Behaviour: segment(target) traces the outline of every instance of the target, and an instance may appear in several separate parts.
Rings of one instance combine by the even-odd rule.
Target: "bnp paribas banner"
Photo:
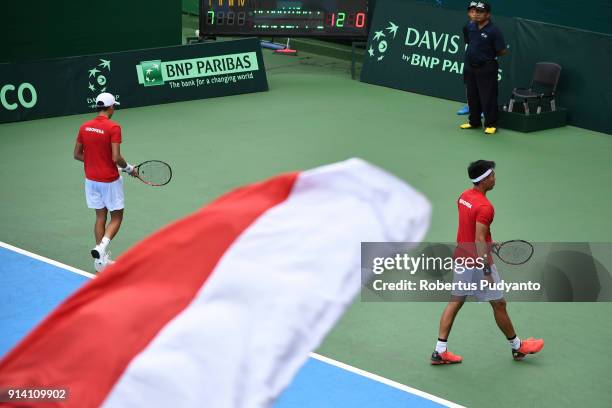
[[[462,28],[467,22],[467,11],[463,12],[400,0],[378,0],[371,28],[361,76],[362,81],[378,85],[455,100],[466,100],[463,80],[465,49]],[[502,99],[508,97],[512,87],[510,76],[511,52],[509,57],[501,57],[498,77]],[[511,51],[514,40],[515,25],[511,19],[494,17],[493,20],[501,29]]]
[[[123,108],[255,92],[268,90],[267,78],[258,39],[245,39],[142,50],[49,60],[19,64],[0,64],[0,122],[7,122],[89,112],[95,108],[95,97],[102,92],[112,92]]]

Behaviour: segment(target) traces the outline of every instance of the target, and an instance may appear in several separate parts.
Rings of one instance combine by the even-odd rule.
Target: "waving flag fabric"
[[[351,160],[298,173],[283,175],[230,192],[197,212],[166,227],[134,246],[102,273],[66,300],[0,362],[0,388],[12,386],[67,387],[71,397],[62,406],[80,407],[265,407],[271,404],[350,304],[360,287],[360,241],[420,241],[429,225],[430,205],[423,196],[397,178],[361,160]]]

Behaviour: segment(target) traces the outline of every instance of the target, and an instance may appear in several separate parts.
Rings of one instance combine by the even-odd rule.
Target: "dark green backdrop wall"
[[[199,15],[199,8],[200,0],[182,0],[182,9],[184,13],[194,14],[195,15]]]
[[[612,1],[606,0],[577,1],[573,0],[487,0],[492,7],[493,14],[511,17],[516,17],[589,30],[605,33],[612,34]],[[469,0],[405,0],[403,1],[430,5],[457,10],[466,10]],[[378,0],[369,0],[375,4]]]
[[[181,0],[113,0],[95,1],[73,0],[58,0],[54,1],[15,1],[3,2],[0,18],[0,62],[14,62],[56,57],[60,57],[176,45],[181,44]]]

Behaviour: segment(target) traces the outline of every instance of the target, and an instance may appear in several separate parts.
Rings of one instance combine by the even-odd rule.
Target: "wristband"
[[[130,174],[134,171],[134,166],[128,163],[125,167],[121,169],[122,171],[127,173]]]

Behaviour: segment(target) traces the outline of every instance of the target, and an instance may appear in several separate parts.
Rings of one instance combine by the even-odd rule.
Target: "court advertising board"
[[[379,0],[376,8],[366,51],[362,75],[362,80],[366,82],[443,98],[466,101],[465,88],[462,78],[464,66],[464,55],[465,45],[462,32],[463,25],[467,23],[467,14],[456,11],[396,0]],[[508,67],[512,54],[499,59],[498,77],[502,97],[508,96],[512,86],[508,78],[509,71]],[[511,49],[514,42],[512,31],[505,29],[512,23],[510,19],[494,16],[494,23],[500,27]]]
[[[467,12],[401,0],[378,0],[371,26],[361,77],[363,82],[459,101],[466,103],[465,88],[463,80],[465,49],[462,28],[468,21]],[[606,86],[609,82],[609,68],[612,64],[612,53],[601,51],[612,49],[612,35],[593,32],[518,18],[503,17],[493,14],[492,21],[502,31],[509,53],[498,59],[499,105],[507,104],[513,88],[528,87],[536,62],[555,62],[563,67],[557,90],[557,106],[566,108],[568,124],[612,134],[612,121],[608,112],[612,102],[612,87]]]
[[[142,106],[263,91],[269,90],[259,42],[254,38],[231,41],[226,41],[66,58],[14,64],[0,64],[0,123],[91,112],[95,107],[95,99],[98,93],[111,92],[123,108]]]

